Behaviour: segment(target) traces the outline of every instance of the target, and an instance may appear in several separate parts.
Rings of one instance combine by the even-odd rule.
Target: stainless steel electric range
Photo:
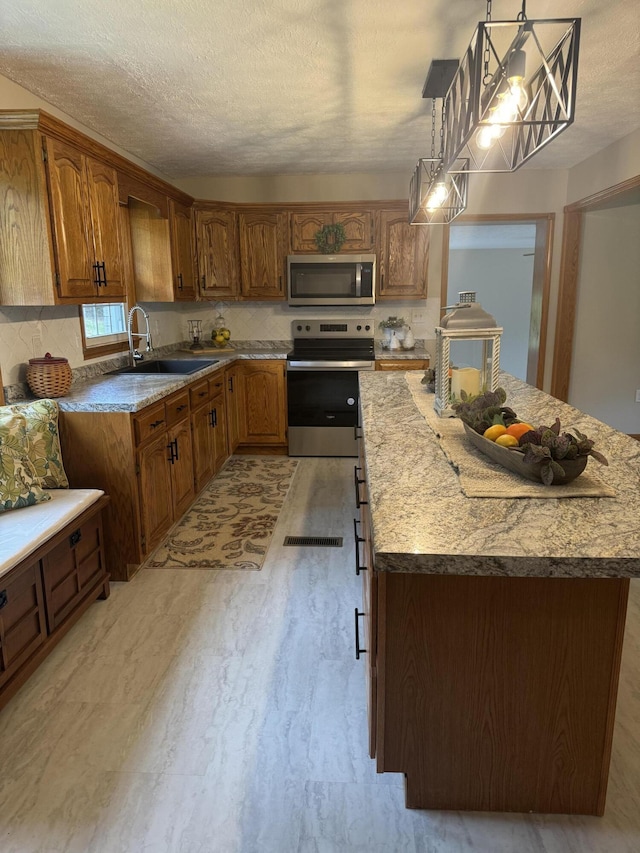
[[[358,371],[375,369],[373,323],[370,319],[344,320],[304,320],[292,321],[293,350],[287,356],[288,437],[290,456],[358,456],[356,433],[359,394]]]

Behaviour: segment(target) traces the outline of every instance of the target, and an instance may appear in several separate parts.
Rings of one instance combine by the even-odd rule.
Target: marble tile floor
[[[631,853],[640,847],[640,581],[632,582],[607,809],[604,818],[414,811],[405,809],[402,776],[377,773],[368,755],[364,663],[354,657],[353,608],[360,603],[360,580],[355,577],[352,537],[354,459],[302,459],[262,571],[144,570],[130,584],[115,584],[109,601],[96,602],[0,715],[0,850],[5,853],[361,853]],[[284,535],[343,535],[346,547],[322,549],[282,547]]]

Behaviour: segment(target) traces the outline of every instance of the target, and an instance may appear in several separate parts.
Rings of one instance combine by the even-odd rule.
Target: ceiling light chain
[[[432,163],[431,170],[432,176],[434,172],[433,162],[436,160],[435,149],[436,119],[436,100],[434,97],[432,100],[432,110],[431,117],[432,121],[431,132],[431,159]],[[442,152],[439,157],[442,158]]]
[[[484,64],[484,68],[483,85],[486,86],[491,79],[491,75],[489,71],[489,66],[491,55],[489,39],[486,41],[483,58]],[[486,17],[487,30],[490,34],[490,29],[489,24],[491,23],[492,9],[492,0],[487,0]]]

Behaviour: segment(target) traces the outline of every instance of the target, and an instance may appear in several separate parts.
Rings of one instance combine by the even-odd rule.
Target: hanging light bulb
[[[528,94],[525,86],[526,56],[525,51],[521,49],[513,49],[510,54],[507,65],[507,80],[509,87],[509,92],[508,97],[515,110],[522,114],[526,109],[529,102]],[[517,118],[517,112],[514,119]]]
[[[442,206],[448,195],[448,193],[445,182],[442,181],[437,183],[429,195],[426,205],[427,211],[431,212]]]

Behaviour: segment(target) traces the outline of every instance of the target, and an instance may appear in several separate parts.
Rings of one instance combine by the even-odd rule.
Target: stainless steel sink
[[[125,367],[109,372],[109,375],[135,374],[156,375],[165,375],[169,374],[186,375],[191,374],[203,369],[217,364],[220,360],[202,359],[160,359],[151,361],[143,361],[135,366]]]

